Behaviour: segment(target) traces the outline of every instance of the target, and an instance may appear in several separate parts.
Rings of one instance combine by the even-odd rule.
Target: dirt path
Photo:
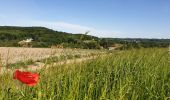
[[[91,56],[93,57],[89,57],[79,58],[71,59],[63,61],[62,61],[55,63],[47,64],[47,65],[43,63],[37,63],[37,66],[33,66],[31,65],[27,67],[29,68],[25,69],[31,71],[36,71],[42,69],[44,67],[48,68],[52,66],[57,66],[66,64],[79,63],[83,62],[84,61],[92,60],[96,58],[96,56]]]
[[[48,64],[37,62],[36,61],[36,66],[34,65],[28,65],[28,67],[26,68],[21,68],[18,70],[27,71],[37,71],[43,68],[44,67],[48,68],[52,66],[57,66],[67,64],[77,63],[81,63],[81,62],[95,59],[97,56],[90,56],[92,57],[87,57],[79,58],[71,59],[67,60],[54,63]],[[6,69],[5,67],[1,67],[0,72],[0,74],[9,73],[13,73],[14,70],[17,70],[15,69]]]

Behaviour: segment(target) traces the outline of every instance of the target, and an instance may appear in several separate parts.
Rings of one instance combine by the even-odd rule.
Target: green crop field
[[[95,59],[77,63],[52,66],[48,68],[43,68],[37,72],[41,76],[37,85],[33,87],[29,87],[23,84],[18,81],[13,79],[13,73],[7,73],[0,76],[0,100],[170,100],[170,72],[169,55],[168,48],[161,49],[157,48],[150,49],[141,49],[133,50],[117,51],[96,57]]]

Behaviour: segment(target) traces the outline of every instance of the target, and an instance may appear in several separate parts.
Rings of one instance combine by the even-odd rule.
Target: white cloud
[[[90,31],[89,35],[91,35],[101,37],[112,37],[116,38],[117,37],[124,38],[128,37],[135,38],[166,38],[164,37],[168,38],[170,37],[168,33],[164,34],[160,34],[163,32],[145,32],[134,32],[134,29],[133,32],[130,30],[132,32],[127,32],[127,30],[126,29],[122,29],[120,33],[120,31],[116,31],[101,29],[96,28],[82,25],[75,24],[62,21],[51,22],[49,21],[41,21],[33,20],[23,19],[23,17],[16,16],[12,16],[12,17],[5,14],[0,13],[0,25],[5,26],[40,26],[49,28],[54,30],[66,32],[75,33],[85,33],[86,31]]]
[[[36,24],[47,27],[52,29],[57,30],[65,31],[75,33],[81,33],[90,29],[91,29],[91,28],[84,26],[73,24],[68,23],[64,22],[35,22],[35,24]]]
[[[90,33],[88,34],[100,37],[113,37],[115,36],[114,32],[106,30],[101,30],[91,27],[75,24],[65,22],[57,21],[55,22],[41,21],[25,20],[21,19],[16,21],[16,20],[11,19],[5,20],[0,17],[0,23],[1,21],[0,25],[11,26],[40,26],[49,28],[54,30],[59,31],[74,33],[85,33],[86,31],[90,31]]]
[[[86,31],[90,31],[90,33],[88,34],[101,37],[112,37],[116,34],[113,33],[116,33],[111,31],[105,30],[100,30],[92,27],[84,26],[76,24],[69,23],[65,22],[43,22],[37,21],[39,22],[36,22],[33,24],[37,26],[38,25],[47,27],[55,30],[67,32],[74,33],[85,33]]]

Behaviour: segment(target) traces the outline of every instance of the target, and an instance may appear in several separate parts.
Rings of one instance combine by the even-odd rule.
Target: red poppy
[[[22,72],[18,70],[17,69],[14,73],[14,79],[16,79],[20,81],[24,84],[28,85],[29,86],[35,86],[37,84],[39,77],[39,75],[37,73],[25,72],[24,71]]]

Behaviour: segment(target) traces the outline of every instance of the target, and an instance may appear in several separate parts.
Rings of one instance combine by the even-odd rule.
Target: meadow
[[[29,87],[13,79],[13,73],[6,73],[0,76],[0,100],[170,100],[170,76],[169,55],[168,48],[151,48],[147,49],[135,49],[129,50],[108,52],[104,54],[100,54],[96,55],[94,59],[70,64],[52,65],[48,69],[45,65],[42,69],[35,71],[40,75],[40,79],[37,85],[33,87]],[[48,59],[48,63],[54,63],[54,62]]]

